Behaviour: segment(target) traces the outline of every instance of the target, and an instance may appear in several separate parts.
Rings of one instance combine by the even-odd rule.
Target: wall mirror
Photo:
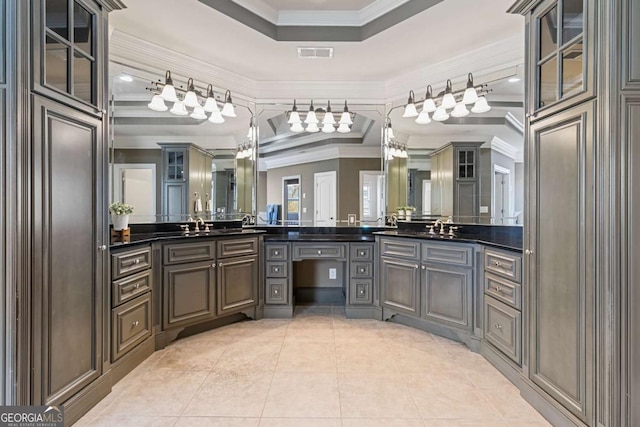
[[[418,116],[406,117],[405,104],[388,107],[383,138],[384,166],[388,194],[386,210],[389,214],[396,213],[403,220],[408,212],[412,219],[434,220],[438,218],[449,219],[457,223],[470,223],[516,225],[523,223],[522,211],[524,202],[523,121],[523,89],[520,66],[492,79],[490,86],[491,91],[487,96],[491,110],[481,114],[469,114],[463,117],[450,117],[443,121],[432,120],[435,113],[430,114],[430,123],[419,124]],[[423,107],[422,102],[416,102],[419,114]],[[485,77],[485,82],[492,77]]]
[[[295,109],[300,122],[292,119],[294,100],[289,103],[258,104],[257,109],[259,128],[259,165],[257,198],[258,214],[258,224],[269,225],[312,226],[339,226],[384,225],[384,182],[380,144],[384,117],[384,105],[346,104],[353,124],[339,124],[345,109],[345,100],[314,100],[314,105],[308,100],[296,100]],[[315,127],[306,122],[311,108],[319,122]],[[330,106],[335,123],[327,125],[325,117]]]
[[[164,82],[165,76],[139,70],[134,70],[112,63],[110,67],[111,81],[111,103],[112,112],[110,158],[110,201],[123,201],[134,206],[134,212],[129,221],[133,223],[178,222],[201,218],[207,221],[241,219],[248,215],[255,217],[257,168],[255,143],[257,132],[252,119],[255,107],[235,95],[233,101],[237,118],[223,117],[225,123],[212,123],[206,118],[192,118],[193,108],[183,115],[177,115],[167,111],[155,111],[149,107],[154,95],[148,88],[152,87],[151,82],[160,79]],[[219,108],[223,108],[225,92],[215,92]],[[173,76],[174,85],[186,87],[187,80]],[[171,109],[173,103],[165,102],[166,108]],[[197,87],[202,93],[206,93],[206,87]],[[202,96],[199,100],[202,105],[205,100]]]

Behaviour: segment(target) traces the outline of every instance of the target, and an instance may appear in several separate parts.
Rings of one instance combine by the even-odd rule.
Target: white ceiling
[[[195,0],[138,0],[127,2],[128,8],[110,14],[110,22],[114,29],[256,81],[331,81],[382,82],[468,52],[524,34],[524,22],[522,17],[505,13],[512,0],[446,0],[363,42],[353,43],[315,43],[277,42]],[[297,58],[297,46],[319,45],[334,47],[334,58],[318,60],[301,59]],[[425,81],[429,81],[429,75],[424,75]]]
[[[380,2],[380,0],[255,0],[259,2],[260,1],[277,10],[353,10],[358,11],[371,4]]]

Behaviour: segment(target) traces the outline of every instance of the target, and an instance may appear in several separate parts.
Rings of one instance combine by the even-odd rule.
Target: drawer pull
[[[140,287],[140,283],[136,283],[134,287],[135,289],[139,289]]]
[[[132,327],[137,327],[140,323],[139,321],[136,321],[132,322]]]
[[[275,267],[274,270],[274,272],[279,272],[279,268],[277,267]]]
[[[502,292],[502,288],[498,286],[494,287],[494,289],[495,291],[500,293]]]
[[[321,255],[322,253],[321,249],[320,251],[319,249],[317,252],[318,255]]]
[[[279,295],[279,290],[277,289],[274,290],[274,295]]]
[[[277,255],[275,256],[279,255],[279,251],[275,250],[277,251],[274,251],[274,255]]]
[[[211,267],[214,268],[216,268],[216,263],[212,263]]]
[[[360,251],[360,256],[365,256],[365,251]]]
[[[419,265],[415,264],[414,267],[416,269],[420,268],[419,267]]]
[[[135,263],[136,265],[140,263],[140,259],[135,259],[134,261],[134,265]]]
[[[500,324],[495,324],[495,325],[494,327],[499,330],[502,330],[502,325]]]
[[[421,268],[423,269],[421,270],[426,270],[426,266],[424,265],[423,264]]]
[[[365,273],[365,269],[364,268],[360,268],[360,273]]]
[[[365,294],[365,293],[364,289],[360,289],[359,291],[359,295],[364,296]]]
[[[501,262],[495,261],[494,263],[496,267],[501,267],[502,263],[501,265]]]

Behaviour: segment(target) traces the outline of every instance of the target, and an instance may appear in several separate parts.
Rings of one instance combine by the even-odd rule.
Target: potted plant
[[[405,218],[406,211],[404,206],[401,206],[397,207],[397,216],[399,220],[404,220]]]
[[[412,217],[413,212],[415,212],[415,207],[411,206],[406,206],[404,207],[405,211],[405,216],[407,221],[410,221]]]
[[[112,216],[112,221],[114,230],[118,231],[123,230],[128,228],[129,215],[133,213],[133,206],[120,202],[115,202],[109,205],[109,210]]]

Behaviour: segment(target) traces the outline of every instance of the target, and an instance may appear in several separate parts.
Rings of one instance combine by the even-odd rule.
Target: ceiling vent
[[[298,47],[298,57],[305,59],[318,59],[322,58],[325,59],[329,59],[333,57],[333,47]]]

